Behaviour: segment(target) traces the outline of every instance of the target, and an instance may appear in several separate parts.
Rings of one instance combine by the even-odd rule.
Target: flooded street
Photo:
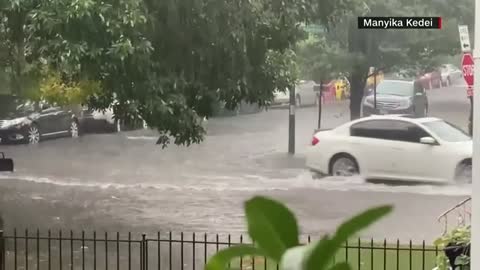
[[[208,134],[203,144],[187,147],[168,146],[165,150],[155,144],[155,132],[146,130],[112,134],[86,135],[77,140],[65,139],[47,141],[35,146],[0,146],[2,150],[16,161],[16,173],[0,175],[0,208],[8,228],[31,228],[33,224],[42,228],[92,229],[114,231],[136,231],[243,232],[245,228],[243,221],[242,201],[255,194],[262,194],[281,199],[296,211],[304,233],[317,234],[329,231],[345,218],[369,206],[392,202],[396,207],[395,213],[363,234],[367,237],[383,238],[387,234],[394,238],[431,240],[440,234],[441,228],[436,219],[443,211],[470,194],[470,186],[392,185],[366,183],[358,178],[344,179],[334,178],[314,179],[305,168],[303,153],[310,140],[317,121],[317,108],[302,108],[297,110],[296,156],[287,156],[288,110],[271,110],[257,114],[211,119],[207,122]],[[466,129],[469,106],[463,86],[454,86],[446,88],[429,90],[430,115],[441,117]],[[348,103],[324,105],[322,128],[334,127],[347,121],[349,117]],[[406,219],[416,221],[404,223]]]

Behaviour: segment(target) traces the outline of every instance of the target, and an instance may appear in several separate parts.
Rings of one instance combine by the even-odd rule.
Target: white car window
[[[376,89],[377,94],[391,95],[400,96],[412,96],[414,88],[412,83],[399,81],[401,82],[393,81],[381,81],[383,82],[379,83]]]
[[[471,140],[470,136],[467,135],[464,131],[449,123],[445,121],[441,120],[436,120],[438,121],[434,121],[423,123],[426,127],[434,133],[441,139],[448,142],[458,142],[467,141]]]
[[[406,121],[396,120],[370,120],[362,122],[356,124],[351,127],[351,136],[372,138],[386,140],[407,142],[416,143],[420,143],[420,138],[425,137],[430,137],[431,135],[421,127],[415,124]]]

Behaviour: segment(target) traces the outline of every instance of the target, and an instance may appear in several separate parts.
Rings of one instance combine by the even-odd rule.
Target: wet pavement
[[[317,108],[302,108],[297,110],[296,156],[287,156],[288,110],[271,110],[257,114],[211,119],[207,123],[208,135],[203,143],[188,148],[173,146],[163,149],[155,144],[155,131],[144,130],[114,134],[85,135],[77,140],[65,139],[46,141],[36,146],[0,146],[2,151],[15,159],[17,171],[13,174],[0,175],[0,207],[7,228],[52,228],[146,232],[162,231],[211,232],[244,232],[242,202],[256,193],[278,198],[288,204],[297,213],[304,233],[317,234],[330,231],[345,218],[369,206],[392,202],[396,208],[394,214],[364,233],[364,237],[415,239],[431,240],[440,233],[441,227],[436,221],[436,217],[445,210],[470,194],[470,186],[396,186],[366,183],[361,179],[341,179],[331,178],[314,180],[304,166],[303,150],[310,140],[317,121]],[[430,115],[444,118],[466,129],[469,105],[462,86],[430,90]],[[348,121],[348,104],[331,104],[324,106],[322,125],[327,129]]]

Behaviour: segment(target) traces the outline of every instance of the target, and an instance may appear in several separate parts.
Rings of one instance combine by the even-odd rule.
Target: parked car
[[[384,80],[376,87],[376,107],[375,104],[375,96],[373,91],[370,91],[364,98],[362,109],[363,116],[369,116],[375,114],[411,114],[417,116],[426,116],[428,113],[428,99],[427,94],[423,86],[419,83],[415,81],[389,80]]]
[[[441,77],[441,81],[443,86],[448,86],[452,84],[452,82],[462,78],[463,74],[461,70],[455,66],[451,64],[445,64],[440,67]]]
[[[295,101],[297,107],[306,106],[310,106],[317,105],[319,101],[319,93],[313,89],[316,84],[314,81],[302,81],[296,86],[295,93]],[[274,99],[273,106],[288,106],[290,99],[290,93],[288,89],[284,92],[276,91]]]
[[[37,102],[12,96],[1,96],[2,102],[2,106],[0,109],[0,143],[24,143],[35,144],[44,139],[58,137],[78,137],[80,133],[79,128],[79,120],[71,108],[66,108],[44,102]]]
[[[83,132],[90,133],[115,132],[117,132],[121,130],[119,123],[115,120],[113,111],[112,107],[105,110],[93,110],[84,105],[81,109],[80,118],[79,116],[80,121],[80,125]]]
[[[438,182],[449,182],[453,180],[471,180],[472,139],[464,131],[443,120],[436,118],[415,118],[403,115],[394,116],[373,116],[356,120],[345,124],[331,130],[321,131],[314,134],[312,142],[306,153],[306,166],[317,173],[330,175],[349,176],[359,174],[367,179],[378,180],[396,180]]]
[[[369,88],[373,88],[376,83],[377,85],[383,81],[384,79],[384,75],[383,71],[380,70],[375,77],[373,75],[375,71],[375,67],[370,67],[369,70],[368,77],[366,83],[366,88],[369,89]]]
[[[442,76],[440,71],[436,69],[436,70],[431,71],[423,74],[423,76],[421,73],[417,73],[417,77],[416,80],[424,87],[422,88],[428,89],[441,88],[442,86]]]

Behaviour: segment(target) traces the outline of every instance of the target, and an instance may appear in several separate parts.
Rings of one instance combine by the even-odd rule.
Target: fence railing
[[[230,235],[183,233],[174,234],[170,232],[153,234],[111,233],[59,231],[21,231],[15,230],[10,233],[0,233],[0,270],[20,269],[71,270],[84,269],[105,270],[136,269],[145,270],[151,269],[180,270],[202,270],[209,257],[222,248],[241,243],[249,243],[248,238],[241,235],[236,236]],[[410,242],[403,244],[399,241],[389,244],[386,240],[379,243],[372,240],[365,241],[358,239],[344,244],[343,248],[334,258],[335,262],[347,261],[352,265],[352,269],[389,270],[432,270],[435,266],[435,258],[442,250],[429,246],[424,242],[417,244]],[[273,270],[278,269],[278,265],[274,262],[262,257],[245,257],[231,262],[231,268],[246,270]],[[314,240],[309,236],[302,237],[302,243],[307,243]]]
[[[471,211],[472,207],[471,202],[471,197],[463,200],[447,210],[438,217],[438,222],[443,222],[443,234],[447,233],[452,227],[466,226],[471,224]]]

